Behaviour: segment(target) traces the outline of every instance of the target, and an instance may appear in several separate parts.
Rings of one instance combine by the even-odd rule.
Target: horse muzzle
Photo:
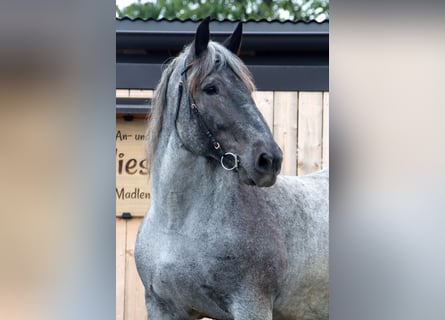
[[[276,144],[268,150],[264,148],[252,154],[249,161],[251,165],[247,165],[241,160],[241,167],[239,171],[241,181],[246,184],[251,185],[255,185],[259,187],[270,187],[276,182],[277,176],[280,172],[283,157],[280,148]]]

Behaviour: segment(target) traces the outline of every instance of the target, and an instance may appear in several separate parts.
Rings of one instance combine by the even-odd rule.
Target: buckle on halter
[[[224,170],[231,171],[238,168],[239,161],[239,157],[235,154],[230,152],[228,152],[221,156],[220,163]],[[224,163],[224,159],[229,156],[232,157],[234,163],[231,167],[227,167]]]

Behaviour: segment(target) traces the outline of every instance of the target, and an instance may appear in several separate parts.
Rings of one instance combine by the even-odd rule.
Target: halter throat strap
[[[178,133],[177,126],[177,121],[183,93],[185,87],[185,93],[187,101],[187,105],[189,106],[192,113],[196,118],[200,127],[207,137],[212,147],[218,154],[220,160],[220,164],[225,170],[229,171],[236,170],[239,164],[239,158],[236,154],[229,152],[225,152],[221,144],[213,133],[207,125],[204,119],[199,111],[198,107],[192,95],[188,92],[187,87],[187,73],[189,69],[193,66],[193,63],[187,64],[185,58],[183,70],[181,72],[181,80],[178,86],[178,95],[177,106],[175,116],[175,127]]]

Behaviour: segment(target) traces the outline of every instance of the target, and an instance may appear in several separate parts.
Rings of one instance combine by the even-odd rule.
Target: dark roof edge
[[[293,50],[293,47],[305,48],[305,50],[328,51],[329,33],[329,22],[321,23],[296,23],[266,22],[245,22],[243,25],[243,49],[255,50],[259,48],[275,51],[279,49],[289,50]],[[125,19],[121,20],[116,20],[116,45],[117,49],[146,49],[181,50],[184,44],[190,43],[193,39],[198,23],[193,21],[144,20],[140,19],[136,20]],[[225,21],[213,21],[210,25],[210,31],[213,40],[220,41],[224,39],[233,32],[237,22]]]
[[[248,65],[249,69],[252,73],[256,86],[258,90],[300,91],[324,91],[329,90],[329,65],[301,66],[296,66],[288,65],[276,66]],[[160,64],[130,63],[120,63],[118,62],[116,66],[116,88],[121,89],[154,89],[158,83],[164,67]]]
[[[146,20],[138,19],[116,19],[116,35],[135,34],[153,34],[194,34],[199,21],[195,21],[189,20],[185,21],[177,20],[158,20],[150,19]],[[329,20],[321,23],[315,22],[285,22],[261,20],[262,21],[247,21],[243,23],[243,35],[255,35],[259,34],[264,35],[329,35]],[[238,21],[228,21],[230,20],[221,21],[213,20],[210,25],[210,30],[212,34],[222,34],[226,35],[231,33]]]
[[[284,23],[299,24],[301,23],[306,24],[329,24],[329,18],[319,22],[315,20],[308,20],[310,21],[302,20],[293,21],[295,20],[274,20],[263,18],[258,20],[252,19],[242,20],[244,24],[245,23],[264,23],[262,22],[271,23],[275,23],[286,24]],[[175,22],[190,23],[188,22],[198,23],[202,21],[202,19],[187,19],[183,20],[179,19],[169,19],[165,18],[157,19],[150,18],[144,19],[139,17],[135,18],[130,17],[126,16],[124,17],[115,17],[116,21],[141,21],[145,22],[149,21],[160,22],[166,21],[167,22]],[[236,23],[241,20],[236,20],[226,18],[221,20],[215,19],[211,19],[210,22],[231,22]]]

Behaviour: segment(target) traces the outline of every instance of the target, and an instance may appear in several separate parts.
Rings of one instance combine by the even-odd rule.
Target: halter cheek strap
[[[197,119],[200,127],[205,133],[209,140],[212,147],[218,154],[220,158],[220,163],[222,168],[228,171],[237,170],[239,163],[239,156],[233,153],[229,152],[225,152],[220,142],[216,138],[212,132],[207,125],[198,109],[198,107],[194,100],[193,96],[190,94],[186,94],[187,99],[187,103],[190,107],[190,109]],[[176,112],[175,117],[175,127],[177,131],[177,120],[181,103],[183,90],[187,90],[186,84],[187,80],[187,72],[193,64],[186,64],[186,60],[184,60],[184,67],[181,73],[181,80],[178,86],[178,96]],[[193,101],[190,104],[190,98]]]

